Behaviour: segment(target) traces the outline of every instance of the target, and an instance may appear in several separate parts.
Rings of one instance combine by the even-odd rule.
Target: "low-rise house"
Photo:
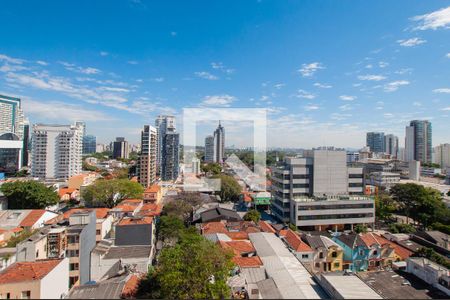
[[[288,247],[301,262],[312,264],[314,256],[314,252],[312,248],[308,244],[301,240],[301,239],[297,233],[290,229],[289,229],[282,233],[281,237],[285,242],[288,246]]]
[[[414,234],[438,246],[447,250],[450,250],[450,236],[442,232],[438,231],[419,231]]]
[[[70,292],[68,296],[69,299],[123,299],[134,298],[137,291],[140,279],[138,275],[128,273],[124,273],[124,274],[112,277],[105,280],[97,283],[78,286],[73,288]]]
[[[343,250],[343,269],[348,269],[355,272],[366,271],[368,270],[368,259],[369,249],[366,245],[361,238],[359,234],[353,233],[348,234],[342,234],[338,236],[333,237],[333,239]]]
[[[8,210],[0,211],[0,223],[2,229],[11,229],[19,227],[24,229],[28,229],[33,230],[44,226],[45,222],[57,216],[58,214],[45,210],[41,209],[32,210],[28,209],[23,210]]]
[[[62,187],[64,188],[59,188],[58,193],[60,200],[61,201],[67,202],[71,200],[79,200],[80,196],[79,190],[78,190],[74,188]]]
[[[199,223],[215,222],[223,220],[226,221],[242,221],[242,219],[237,212],[231,209],[229,209],[221,207],[215,207],[204,211],[200,213],[200,218],[197,220],[201,222]]]
[[[145,189],[143,198],[144,202],[145,203],[149,203],[160,204],[162,200],[162,191],[161,186],[160,186],[156,184],[152,185],[146,189]]]
[[[159,217],[162,211],[162,206],[161,204],[151,203],[145,203],[136,214],[137,216],[144,217],[144,216],[151,217]]]
[[[98,243],[96,247],[91,254],[91,280],[96,282],[100,281],[117,273],[117,272],[125,267],[135,272],[143,274],[147,273],[153,257],[153,246],[114,246],[111,241],[105,240]]]
[[[327,258],[328,253],[327,252],[327,248],[320,237],[321,236],[303,235],[302,239],[311,247],[314,252],[313,257],[312,271],[326,272],[328,267]]]
[[[360,234],[361,238],[366,245],[369,250],[368,257],[369,265],[367,270],[372,270],[381,269],[387,266],[391,266],[393,262],[397,260],[395,254],[394,248],[390,244],[388,240],[383,238],[371,232],[369,233]]]
[[[406,260],[407,264],[406,272],[413,274],[427,283],[440,290],[450,297],[450,273],[448,269],[429,260],[425,258],[411,257]]]
[[[0,248],[0,271],[4,270],[5,269],[16,261],[16,249],[15,247],[13,248]]]
[[[67,295],[69,288],[69,283],[67,279],[69,275],[69,266],[68,259],[55,259],[51,260],[43,260],[32,262],[17,262],[0,272],[0,298],[5,299],[59,299],[63,298]]]
[[[154,242],[155,228],[152,217],[125,217],[118,222],[115,227],[115,244],[118,246],[147,245],[153,245]]]
[[[109,213],[113,216],[114,220],[118,220],[125,217],[130,217],[134,216],[138,212],[139,212],[143,205],[143,200],[139,199],[126,199],[122,201],[117,205],[111,209],[110,209]]]
[[[68,179],[68,186],[69,188],[77,190],[81,192],[82,188],[90,185],[96,180],[101,177],[98,173],[92,172],[88,173],[86,173],[73,176]]]
[[[324,267],[324,271],[332,271],[330,272],[338,271],[342,271],[343,267],[343,249],[336,243],[331,239],[325,236],[320,236],[321,239],[324,245],[326,246],[327,250],[327,257],[326,261],[327,265],[328,266]]]
[[[16,255],[17,257],[17,261],[30,261],[28,262],[44,259],[49,259],[64,258],[66,255],[67,244],[66,227],[55,225],[43,227],[27,239],[16,245],[17,251]]]

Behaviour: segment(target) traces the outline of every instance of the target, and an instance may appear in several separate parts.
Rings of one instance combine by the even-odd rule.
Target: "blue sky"
[[[171,113],[182,119],[182,109],[186,107],[209,107],[268,108],[268,146],[307,147],[326,145],[357,148],[365,145],[365,131],[381,131],[397,134],[403,144],[405,126],[412,119],[430,119],[433,125],[433,144],[450,142],[450,1],[268,1],[71,1],[5,1],[0,12],[0,93],[23,98],[25,111],[31,122],[62,123],[85,120],[88,132],[97,135],[100,142],[108,142],[116,136],[125,136],[132,142],[138,142],[140,129],[145,124],[153,124],[157,114]],[[224,120],[229,145],[245,146],[251,140],[239,123]]]

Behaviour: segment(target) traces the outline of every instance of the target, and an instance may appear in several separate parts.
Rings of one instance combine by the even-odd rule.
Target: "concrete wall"
[[[7,293],[10,293],[10,299],[21,299],[22,297],[22,292],[26,291],[30,291],[31,293],[30,298],[33,299],[40,299],[40,281],[36,280],[37,281],[30,281],[14,283],[5,284],[1,284],[0,287],[0,295],[2,299],[6,299]]]
[[[313,187],[314,195],[320,196],[324,194],[331,195],[346,194],[348,189],[348,178],[346,162],[346,151],[341,151],[315,150],[313,155],[314,163],[314,178]]]
[[[60,299],[64,296],[68,294],[69,286],[69,259],[65,258],[50,272],[41,280],[40,287],[40,299]]]
[[[138,245],[152,245],[153,229],[153,224],[138,224],[134,225],[116,226],[115,228],[116,232],[115,233],[115,243],[117,246]]]
[[[89,223],[85,226],[80,234],[80,240],[79,238],[80,243],[79,256],[80,260],[79,265],[79,271],[80,277],[79,275],[80,284],[84,284],[90,280],[90,262],[91,252],[94,248],[96,244],[96,214],[94,210],[89,213],[91,218]]]

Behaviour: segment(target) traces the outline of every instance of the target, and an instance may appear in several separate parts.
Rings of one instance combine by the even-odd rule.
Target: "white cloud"
[[[340,121],[348,119],[348,118],[352,117],[352,114],[334,113],[331,114],[331,119],[333,120]]]
[[[450,88],[441,88],[437,89],[434,89],[433,92],[436,93],[450,93]]]
[[[13,64],[23,64],[25,61],[26,60],[14,58],[3,54],[0,54],[0,61],[2,61]]]
[[[365,66],[365,68],[370,69],[374,68],[373,67],[373,65],[371,64],[369,64]]]
[[[353,108],[350,104],[346,104],[341,106],[338,108],[342,111],[348,111],[353,109]]]
[[[137,65],[138,63],[138,62],[134,60],[131,60],[127,61],[127,63],[133,65]]]
[[[450,58],[450,52],[445,55],[447,56],[445,57]]]
[[[374,75],[368,74],[366,75],[362,75],[358,76],[359,81],[360,80],[375,81],[380,81],[386,79],[386,77],[381,75]]]
[[[202,72],[196,72],[194,73],[197,77],[209,80],[217,80],[220,78],[216,76],[205,71],[200,71]]]
[[[417,30],[426,30],[430,29],[435,30],[439,28],[450,28],[450,6],[427,14],[412,17],[411,20],[419,22],[418,26],[413,29]]]
[[[279,84],[275,84],[274,87],[275,88],[279,90],[280,89],[285,86],[287,85],[283,83],[277,83]]]
[[[162,77],[155,77],[157,78],[152,78],[151,81],[158,82],[164,82],[165,79]]]
[[[47,66],[49,64],[46,62],[41,60],[37,60],[39,61],[36,61],[36,63],[43,66]]]
[[[311,111],[320,109],[320,106],[319,106],[315,104],[311,104],[311,103],[303,107],[305,111]]]
[[[401,74],[399,75],[407,74],[411,74],[413,70],[412,68],[404,68],[402,69],[401,69],[397,71],[394,72],[397,74]]]
[[[86,67],[86,68],[78,66],[74,64],[62,61],[58,62],[58,63],[64,66],[66,70],[72,71],[88,75],[98,74],[102,72],[98,69],[91,67]]]
[[[303,98],[312,100],[313,99],[317,97],[313,94],[301,89],[300,88],[295,96],[295,97],[299,98]]]
[[[223,94],[221,95],[217,95],[205,96],[202,102],[201,101],[201,105],[210,106],[212,106],[229,107],[231,103],[235,101],[237,99],[233,96],[231,96],[227,94]]]
[[[380,61],[378,64],[380,68],[384,68],[390,65],[389,64],[388,62]]]
[[[443,111],[450,111],[450,107],[445,107],[447,108],[440,109]]]
[[[109,54],[109,53],[105,51],[101,51],[99,54],[101,55],[99,56],[108,56]]]
[[[172,35],[170,36],[176,36],[177,34],[177,32],[173,31],[169,33]]]
[[[384,86],[384,90],[387,92],[392,92],[398,90],[398,89],[400,86],[409,85],[410,83],[409,81],[403,80],[397,80],[399,81],[394,81],[389,83]]]
[[[227,74],[231,74],[234,73],[235,70],[230,68],[225,67],[223,63],[221,62],[212,62],[211,65],[212,68],[218,70],[219,70]]]
[[[358,98],[355,96],[346,95],[342,95],[338,97],[340,98],[340,99],[344,101],[352,101]]]
[[[75,121],[81,119],[87,121],[109,121],[113,119],[108,114],[90,109],[86,109],[81,106],[55,101],[47,102],[31,100],[26,98],[24,100],[24,104],[25,114],[33,116],[46,120],[62,120]]]
[[[305,77],[309,77],[313,76],[316,71],[321,69],[325,69],[325,67],[319,62],[312,62],[314,63],[306,64],[302,64],[302,68],[301,68],[298,70],[304,78]]]
[[[413,101],[413,106],[417,107],[421,107],[422,105],[420,102],[416,101],[414,103]]]
[[[397,41],[401,46],[406,47],[413,47],[421,44],[426,43],[426,40],[415,37],[416,38],[412,38],[404,40],[405,39],[397,40]]]
[[[327,84],[323,84],[316,82],[318,83],[314,83],[314,86],[320,88],[329,89],[327,88],[332,88],[332,86]]]
[[[395,116],[391,113],[385,113],[382,115],[386,118],[392,118]]]

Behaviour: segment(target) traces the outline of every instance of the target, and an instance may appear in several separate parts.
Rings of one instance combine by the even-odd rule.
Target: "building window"
[[[21,299],[30,299],[31,297],[31,291],[22,291],[21,294]]]
[[[71,288],[78,280],[78,276],[73,276],[69,277],[69,287]]]
[[[79,250],[67,250],[67,256],[70,257],[78,257],[79,255]]]
[[[308,259],[309,257],[309,255],[307,254],[302,254],[302,259]]]
[[[374,250],[373,253],[373,255],[377,255],[378,254],[377,250]]]
[[[341,267],[340,266],[340,264],[341,263],[338,262],[334,263],[334,267],[337,268]]]
[[[337,252],[335,251],[332,252],[332,257],[335,258],[337,257]]]
[[[319,253],[319,257],[321,260],[324,256],[322,252]]]
[[[101,230],[99,229],[96,230],[96,235],[101,235]]]
[[[70,263],[69,268],[70,271],[74,271],[79,270],[79,264],[77,263]]]
[[[79,236],[68,236],[68,243],[71,244],[78,243],[79,241]]]

